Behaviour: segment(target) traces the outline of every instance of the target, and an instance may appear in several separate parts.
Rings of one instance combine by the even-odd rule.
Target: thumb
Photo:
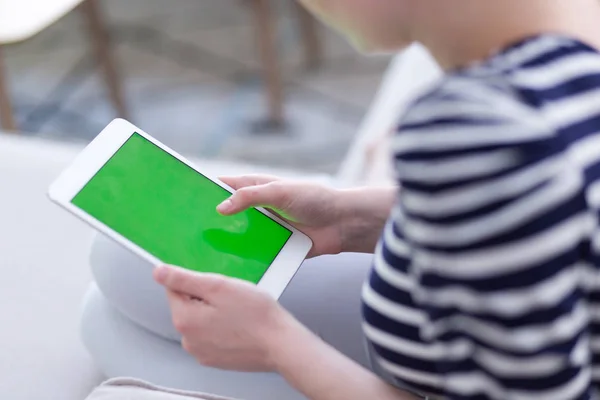
[[[155,269],[153,274],[155,280],[166,288],[172,291],[183,294],[210,302],[210,299],[217,293],[222,290],[227,283],[227,278],[221,275],[215,274],[200,273],[189,271],[179,267],[169,266],[160,266]]]
[[[224,215],[230,215],[238,213],[252,207],[256,207],[261,206],[271,208],[277,210],[286,210],[291,202],[292,194],[281,182],[276,181],[267,184],[255,186],[245,187],[237,191],[230,197],[217,207],[217,211]]]

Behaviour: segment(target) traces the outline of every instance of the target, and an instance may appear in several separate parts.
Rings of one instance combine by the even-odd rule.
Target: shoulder
[[[410,105],[398,128],[394,146],[397,155],[419,151],[466,149],[490,146],[512,146],[541,141],[557,141],[559,131],[565,126],[575,123],[597,110],[597,91],[600,86],[600,56],[597,51],[578,41],[557,35],[544,35],[527,39],[507,48],[479,64],[473,65],[446,75],[438,84]]]
[[[445,184],[459,182],[467,183],[475,179],[490,177],[502,172],[509,172],[544,160],[565,151],[559,132],[542,114],[536,107],[522,100],[509,82],[500,75],[482,78],[455,74],[447,77],[437,85],[410,105],[401,121],[391,142],[397,176],[402,186],[418,188],[443,189]]]
[[[482,78],[459,75],[453,75],[447,77],[435,87],[412,103],[408,108],[399,125],[394,143],[394,151],[399,154],[418,150],[455,149],[523,142],[553,137],[555,131],[542,116],[536,108],[519,98],[518,94],[509,83],[500,78]]]

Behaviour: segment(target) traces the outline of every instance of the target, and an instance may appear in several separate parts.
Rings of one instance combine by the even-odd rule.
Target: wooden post
[[[0,45],[0,123],[2,128],[8,131],[16,131],[16,126],[13,113],[12,106],[10,100],[4,60],[2,53],[2,45]]]
[[[262,62],[264,80],[266,85],[267,102],[269,113],[269,122],[273,125],[284,125],[284,102],[282,73],[277,48],[277,39],[276,37],[277,25],[276,17],[273,12],[272,5],[270,0],[252,0],[256,23],[257,44]]]
[[[319,67],[321,63],[323,52],[321,40],[318,30],[319,29],[318,24],[313,16],[297,1],[293,1],[294,5],[297,11],[299,22],[299,26],[301,33],[304,51],[305,63],[306,69],[315,69]]]
[[[109,36],[102,18],[100,6],[98,0],[85,0],[81,6],[87,20],[89,30],[95,54],[103,71],[104,79],[108,88],[110,98],[116,111],[120,117],[127,118],[128,113],[124,99],[122,84],[114,58],[111,52]]]

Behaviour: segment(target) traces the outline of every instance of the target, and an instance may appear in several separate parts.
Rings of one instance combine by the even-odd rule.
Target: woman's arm
[[[276,370],[296,389],[312,400],[364,399],[391,400],[404,400],[416,398],[388,384],[371,372],[346,357],[317,337],[295,320],[291,319],[287,326],[273,339],[271,358]]]
[[[250,283],[213,274],[202,274],[174,267],[158,267],[154,274],[156,280],[167,288],[174,326],[182,333],[182,347],[204,365],[224,369],[243,371],[277,371],[293,386],[312,400],[366,399],[387,400],[408,400],[414,397],[394,388],[341,354],[315,336],[272,298]]]
[[[382,231],[393,207],[398,191],[398,187],[366,187],[364,188],[350,189],[338,191],[338,207],[342,213],[340,233],[341,231],[342,252],[373,253]]]

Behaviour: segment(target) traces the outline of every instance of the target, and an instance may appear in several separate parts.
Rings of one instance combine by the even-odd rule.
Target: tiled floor
[[[253,132],[252,127],[265,113],[257,62],[252,40],[252,17],[241,0],[103,0],[119,63],[125,76],[125,85],[133,122],[177,150],[190,155],[239,160],[311,171],[333,172],[337,169],[374,94],[388,61],[386,57],[366,57],[359,55],[338,36],[323,29],[326,57],[323,67],[314,73],[302,70],[293,9],[287,1],[278,0],[280,48],[285,67],[287,94],[288,130],[279,133]],[[88,45],[85,28],[78,13],[74,12],[30,41],[7,47],[7,60],[18,122],[22,128],[31,134],[63,140],[90,140],[115,115],[107,99]]]

